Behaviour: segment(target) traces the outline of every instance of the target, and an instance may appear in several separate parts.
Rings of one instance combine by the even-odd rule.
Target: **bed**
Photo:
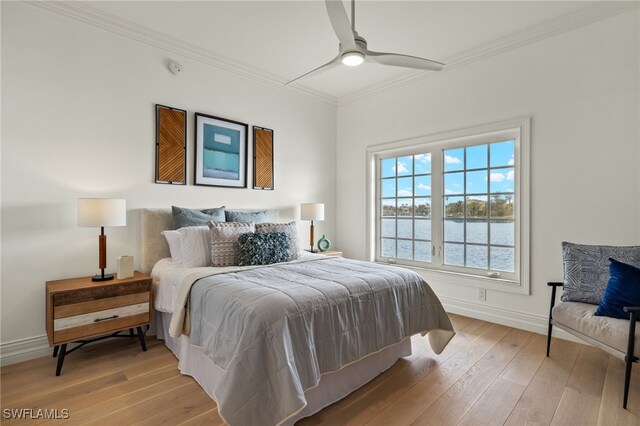
[[[341,399],[392,366],[398,359],[411,354],[410,335],[426,334],[434,351],[439,353],[454,335],[453,327],[436,296],[418,275],[405,269],[333,257],[308,254],[293,262],[264,266],[212,268],[187,268],[171,263],[162,231],[172,227],[169,209],[147,209],[142,212],[142,269],[153,276],[155,313],[152,329],[179,360],[178,367],[183,374],[192,376],[218,405],[220,415],[228,424],[292,424]],[[269,221],[278,222],[278,211],[269,210]]]

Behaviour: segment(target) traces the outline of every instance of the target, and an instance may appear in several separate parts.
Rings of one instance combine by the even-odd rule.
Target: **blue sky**
[[[443,151],[444,159],[444,169],[446,173],[444,179],[445,195],[472,194],[501,193],[514,191],[514,140],[502,142],[447,150]],[[398,176],[396,193],[396,179],[382,180],[382,197],[405,196],[431,196],[431,176],[419,176],[414,179],[410,175],[415,174],[431,173],[431,154],[422,154],[413,156],[407,156],[382,160],[381,165],[382,178]],[[479,170],[466,172],[466,189],[465,185],[465,159],[467,170],[492,167],[488,170]]]

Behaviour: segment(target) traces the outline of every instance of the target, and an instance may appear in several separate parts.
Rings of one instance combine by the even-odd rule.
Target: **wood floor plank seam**
[[[628,410],[622,410],[622,387],[624,380],[624,362],[592,347],[559,339],[552,339],[552,356],[546,358],[546,336],[470,318],[449,314],[458,333],[441,354],[434,354],[424,337],[412,337],[412,355],[402,358],[389,369],[349,395],[312,416],[297,422],[297,426],[326,425],[380,424],[399,426],[413,423],[424,425],[494,426],[547,425],[553,423],[612,426],[623,425],[640,425],[640,378],[640,368],[634,367]],[[22,408],[11,404],[20,403],[25,408],[70,408],[70,420],[28,421],[32,425],[48,424],[61,426],[87,424],[116,424],[159,425],[166,424],[224,426],[215,404],[193,378],[180,373],[178,361],[162,341],[150,339],[147,353],[131,353],[133,345],[116,345],[116,351],[108,340],[93,345],[70,359],[68,373],[57,378],[53,375],[56,359],[49,356],[0,368],[2,408]],[[2,425],[23,424],[25,420],[3,419]]]

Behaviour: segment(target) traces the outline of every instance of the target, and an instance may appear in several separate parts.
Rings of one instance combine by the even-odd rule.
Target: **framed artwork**
[[[273,144],[273,130],[256,126],[253,126],[253,137],[254,173],[253,188],[261,190],[274,190],[274,167]]]
[[[248,128],[247,124],[208,115],[196,113],[195,118],[196,129],[195,134],[195,171],[194,175],[195,185],[216,186],[224,187],[247,188],[247,168]]]
[[[155,176],[155,183],[186,185],[186,149],[187,111],[162,105],[156,104],[156,153]]]

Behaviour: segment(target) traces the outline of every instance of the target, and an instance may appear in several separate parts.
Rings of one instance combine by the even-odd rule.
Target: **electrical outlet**
[[[486,301],[486,289],[480,288],[478,290],[478,300],[482,301]]]

